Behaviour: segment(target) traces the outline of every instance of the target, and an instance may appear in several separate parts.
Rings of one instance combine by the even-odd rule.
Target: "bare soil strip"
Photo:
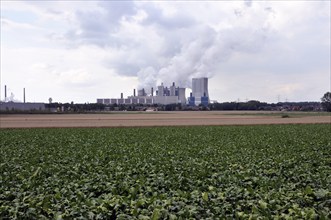
[[[290,118],[282,118],[279,114],[275,114],[268,112],[236,112],[234,111],[230,112],[222,111],[218,112],[213,111],[209,112],[185,112],[135,113],[129,113],[125,112],[121,113],[99,114],[39,114],[6,115],[4,114],[0,115],[0,128],[36,128],[59,127],[124,127],[157,126],[185,126],[208,125],[246,125],[269,124],[294,124],[329,123],[331,126],[331,115],[320,114],[300,114],[300,116],[288,114]]]

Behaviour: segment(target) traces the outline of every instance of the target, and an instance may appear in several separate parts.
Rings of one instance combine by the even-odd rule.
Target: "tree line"
[[[201,105],[196,107],[184,106],[180,104],[171,104],[167,105],[153,104],[148,105],[138,104],[109,104],[109,105],[97,103],[86,103],[82,104],[66,103],[54,103],[46,104],[46,109],[53,112],[84,112],[107,111],[143,111],[149,109],[153,109],[161,111],[176,111],[181,110],[185,111],[196,110],[224,110],[228,111],[235,110],[259,110],[272,111],[277,110],[300,111],[319,111],[326,110],[320,102],[289,102],[269,103],[252,100],[247,102],[231,102],[215,103],[211,103],[207,106],[203,106]]]
[[[107,105],[99,103],[79,103],[77,104],[73,102],[69,103],[59,103],[57,102],[45,104],[46,111],[31,110],[27,112],[36,113],[62,112],[71,113],[98,112],[103,111],[142,111],[150,109],[161,111],[179,111],[202,110],[225,110],[229,111],[234,110],[260,110],[273,111],[277,110],[300,111],[326,111],[331,112],[331,93],[327,91],[321,99],[321,102],[287,102],[271,103],[261,102],[256,100],[252,100],[245,102],[231,102],[215,103],[211,103],[207,106],[200,105],[196,107],[184,106],[180,104],[172,104],[166,105],[152,104],[148,105],[138,104],[131,104],[127,105],[123,104],[113,104]],[[12,111],[4,111],[10,113],[21,113],[21,110],[14,110]]]

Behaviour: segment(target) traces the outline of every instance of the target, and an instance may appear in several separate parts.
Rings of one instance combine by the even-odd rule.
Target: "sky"
[[[271,103],[290,101],[318,101],[331,87],[330,58],[330,1],[155,1],[11,1],[1,0],[1,88],[0,99],[5,100],[4,88],[7,84],[7,98],[16,101],[23,101],[23,88],[26,88],[26,102],[48,102],[50,97],[54,102],[95,103],[97,98],[119,98],[121,92],[126,96],[133,95],[133,89],[144,88],[148,91],[162,82],[169,86],[174,81],[177,86],[191,88],[192,77],[209,77],[209,99],[221,102],[256,100]]]

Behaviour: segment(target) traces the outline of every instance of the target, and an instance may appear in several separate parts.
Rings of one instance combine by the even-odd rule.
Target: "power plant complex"
[[[173,104],[178,104],[185,105],[196,106],[200,105],[207,106],[210,102],[208,90],[208,78],[204,77],[202,78],[192,78],[192,92],[189,98],[186,98],[185,91],[186,93],[186,88],[176,87],[175,81],[170,87],[165,87],[162,82],[161,85],[157,86],[157,89],[154,95],[154,89],[153,87],[148,91],[143,88],[139,90],[136,95],[136,89],[133,90],[133,95],[124,98],[122,92],[120,98],[98,98],[96,103],[105,104],[147,104],[145,105],[158,104],[164,105]]]
[[[133,94],[125,98],[124,99],[123,93],[120,94],[120,98],[98,98],[97,101],[98,104],[110,105],[143,105],[150,106],[155,104],[159,105],[163,105],[178,104],[184,106],[205,106],[207,107],[210,102],[208,90],[208,78],[205,77],[201,78],[192,78],[192,91],[188,97],[186,97],[186,88],[176,86],[174,81],[171,86],[167,87],[161,83],[161,85],[157,86],[155,92],[153,87],[147,90],[144,88],[137,90],[133,88]],[[46,103],[26,102],[26,91],[23,87],[23,101],[15,101],[13,93],[11,97],[7,97],[7,85],[5,85],[4,97],[5,95],[4,101],[0,101],[0,111],[15,111],[13,110],[23,111],[38,110],[42,111],[46,109]],[[63,108],[63,105],[60,107]]]
[[[37,110],[45,110],[45,105],[46,104],[37,102],[39,103],[33,102],[34,103],[28,102],[26,102],[26,91],[24,87],[23,90],[23,102],[14,102],[12,93],[11,97],[7,97],[7,85],[5,85],[4,88],[5,88],[4,93],[4,101],[0,101],[0,111],[5,111],[18,110],[22,111]]]

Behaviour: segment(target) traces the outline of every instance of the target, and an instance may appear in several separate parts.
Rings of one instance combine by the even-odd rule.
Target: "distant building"
[[[152,87],[149,95],[144,88],[138,90],[138,94],[136,97],[136,89],[133,90],[133,95],[123,99],[123,93],[121,93],[121,98],[113,98],[97,99],[97,103],[106,104],[160,104],[164,105],[173,104],[177,104],[186,105],[188,100],[189,106],[196,106],[200,105],[207,106],[210,102],[208,88],[208,78],[204,77],[200,78],[192,78],[192,92],[187,100],[185,93],[186,88],[176,87],[174,81],[169,88],[164,86],[162,82],[159,86],[158,85],[154,96]]]
[[[133,95],[129,96],[125,99],[124,100],[121,94],[121,99],[107,98],[101,99],[97,99],[97,103],[106,104],[160,104],[164,105],[173,104],[179,104],[186,105],[185,88],[180,88],[175,86],[175,82],[168,88],[169,87],[164,87],[163,83],[157,87],[156,96],[154,96],[153,92],[153,88],[151,88],[151,93],[147,94],[145,88],[138,90],[138,96],[136,96],[135,91],[136,91],[134,88]]]
[[[144,96],[148,95],[145,93],[145,89],[144,88],[140,90],[138,90],[138,96]],[[135,94],[134,95],[135,97]]]
[[[189,105],[192,106],[197,106],[201,104],[204,106],[208,106],[209,102],[210,102],[209,98],[208,85],[208,78],[204,77],[200,78],[193,78],[192,81],[192,92],[189,98]]]
[[[0,110],[3,111],[16,111],[14,110],[23,111],[40,110],[45,110],[45,104],[43,103],[31,103],[7,102],[0,102]]]

